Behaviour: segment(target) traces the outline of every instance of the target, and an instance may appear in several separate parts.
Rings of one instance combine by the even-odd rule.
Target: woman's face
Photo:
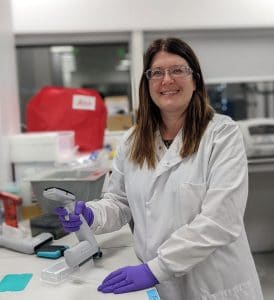
[[[165,75],[161,78],[151,78],[149,81],[149,90],[151,97],[153,101],[159,108],[162,114],[175,113],[181,115],[183,115],[187,108],[192,96],[193,92],[195,89],[195,83],[193,79],[192,73],[180,75],[180,70],[175,69],[178,67],[180,68],[189,67],[187,61],[178,55],[162,51],[156,54],[153,59],[150,69],[158,71],[165,70]]]

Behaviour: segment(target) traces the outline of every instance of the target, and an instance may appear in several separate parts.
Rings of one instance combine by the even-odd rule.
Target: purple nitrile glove
[[[94,217],[93,211],[88,207],[86,206],[84,201],[77,201],[75,204],[74,214],[72,213],[68,214],[67,210],[65,208],[61,207],[56,208],[55,211],[59,218],[61,222],[65,232],[75,232],[79,230],[82,223],[80,219],[80,214],[82,214],[89,226],[93,223]]]
[[[103,280],[102,284],[98,287],[98,291],[105,293],[112,293],[117,294],[130,292],[144,289],[149,288],[159,283],[158,281],[150,270],[147,264],[142,264],[135,266],[127,266],[119,269],[111,273]]]

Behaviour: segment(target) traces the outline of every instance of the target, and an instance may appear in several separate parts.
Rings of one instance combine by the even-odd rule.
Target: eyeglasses
[[[148,80],[162,80],[165,76],[166,72],[173,78],[181,78],[181,79],[185,78],[193,73],[192,69],[191,68],[186,66],[181,66],[175,65],[165,69],[161,68],[155,68],[146,70],[144,73],[146,76]]]

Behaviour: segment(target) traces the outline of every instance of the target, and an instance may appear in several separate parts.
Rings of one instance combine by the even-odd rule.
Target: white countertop
[[[140,263],[137,258],[132,247],[132,242],[130,230],[128,226],[124,226],[121,230],[112,233],[95,236],[103,253],[103,257],[93,262],[88,262],[81,267],[80,270],[72,274],[71,277],[64,282],[56,285],[46,283],[41,281],[41,271],[55,263],[59,260],[53,260],[44,258],[40,258],[35,255],[24,254],[9,250],[4,248],[0,248],[0,280],[7,274],[33,273],[33,276],[24,291],[18,292],[0,292],[0,300],[11,300],[15,299],[26,300],[40,300],[59,299],[74,300],[87,299],[98,300],[105,299],[150,300],[145,290],[131,293],[115,295],[113,294],[104,294],[97,291],[97,287],[110,272],[120,267],[128,265],[134,265]],[[63,238],[55,241],[54,244],[62,244],[71,246],[77,243],[77,239],[73,233]]]

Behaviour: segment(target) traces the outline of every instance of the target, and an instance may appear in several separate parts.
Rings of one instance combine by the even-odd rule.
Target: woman
[[[135,252],[143,263],[137,266],[124,267],[110,274],[97,289],[103,292],[122,293],[150,287],[156,284],[157,289],[162,300],[217,300],[252,300],[263,299],[257,274],[244,229],[243,218],[247,199],[248,185],[247,162],[242,137],[235,122],[228,117],[216,114],[209,105],[202,73],[198,60],[192,49],[184,42],[175,38],[155,40],[148,49],[144,57],[144,70],[139,87],[140,101],[136,124],[124,137],[113,163],[113,171],[108,191],[100,202],[76,203],[75,214],[66,222],[64,210],[59,209],[58,213],[65,229],[70,232],[79,229],[81,222],[78,215],[82,213],[95,232],[102,233],[117,230],[133,219],[134,223],[133,235]]]

